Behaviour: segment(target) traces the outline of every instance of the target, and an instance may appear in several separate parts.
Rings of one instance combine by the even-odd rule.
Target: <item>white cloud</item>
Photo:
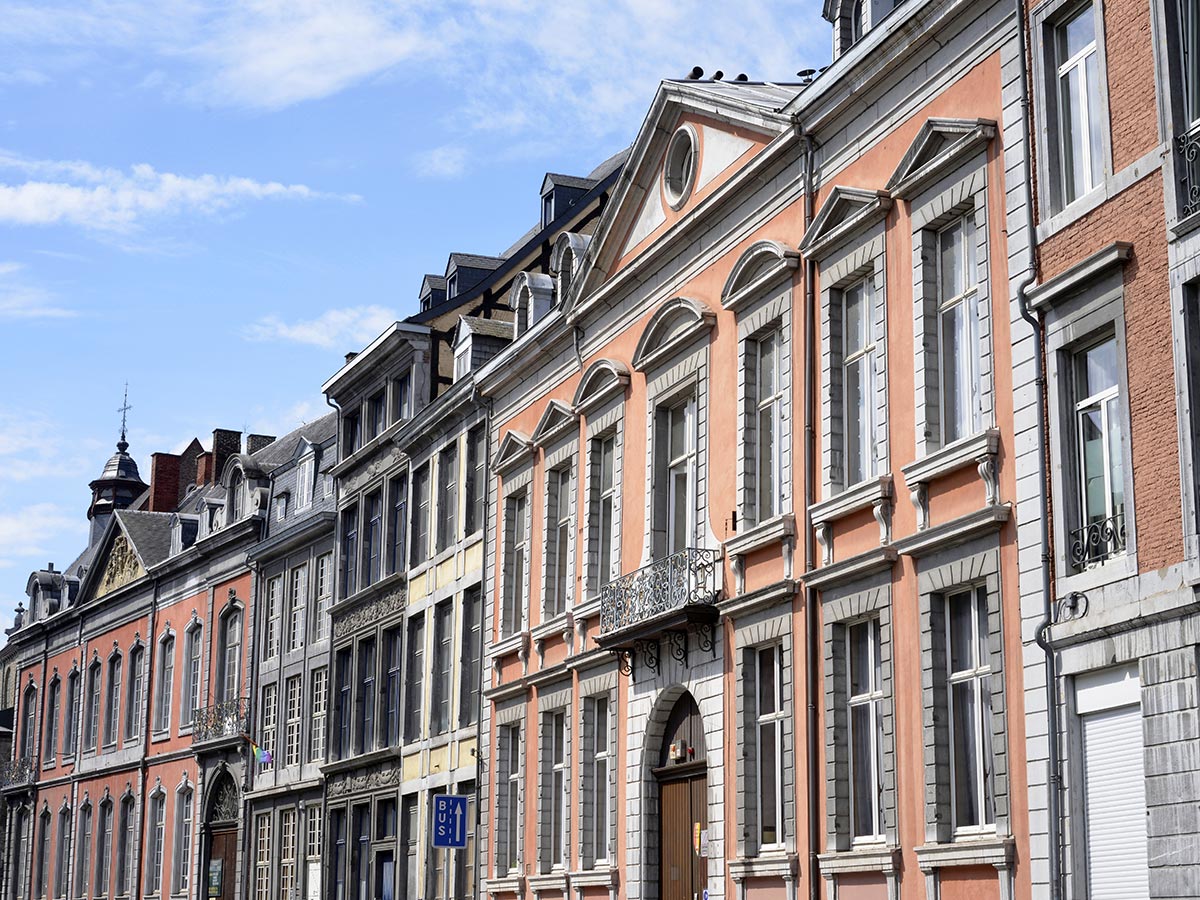
[[[86,534],[86,519],[76,511],[70,513],[54,503],[37,503],[25,506],[12,512],[0,512],[0,567],[12,567],[23,558],[44,556],[50,546],[58,546],[64,543],[64,537],[81,538]],[[60,567],[70,561],[60,562]]]
[[[19,274],[24,268],[21,264],[13,262],[0,262],[0,321],[20,319],[61,319],[75,316],[77,312],[57,304],[56,299],[50,292],[38,286],[27,283]]]
[[[189,176],[159,171],[145,163],[133,165],[129,171],[98,167],[83,161],[33,160],[0,150],[0,170],[15,172],[32,179],[16,184],[0,183],[0,225],[44,225],[67,224],[94,231],[130,232],[147,219],[189,213],[212,215],[249,201],[281,198],[305,200],[330,197],[306,186],[257,181],[249,178],[208,174]],[[343,196],[339,199],[354,200],[359,198]]]
[[[289,323],[274,315],[265,316],[248,326],[244,333],[246,339],[254,341],[286,341],[325,348],[358,349],[371,341],[400,317],[396,311],[376,305],[370,305],[328,310],[316,318]]]
[[[467,156],[466,148],[454,145],[444,145],[416,155],[413,160],[416,171],[421,176],[431,178],[452,178],[461,175],[466,168]]]

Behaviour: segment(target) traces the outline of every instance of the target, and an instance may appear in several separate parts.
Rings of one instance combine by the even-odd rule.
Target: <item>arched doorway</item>
[[[690,693],[684,692],[676,701],[669,714],[663,736],[656,767],[652,770],[659,789],[659,900],[701,900],[707,885],[707,765],[702,717],[695,700]]]
[[[234,900],[236,893],[236,867],[238,843],[238,821],[241,814],[239,792],[233,777],[227,770],[221,770],[214,781],[206,811],[205,826],[208,850],[203,871],[204,897],[220,900]]]

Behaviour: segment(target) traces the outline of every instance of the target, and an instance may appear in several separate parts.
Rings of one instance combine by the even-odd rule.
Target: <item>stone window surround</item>
[[[499,507],[500,520],[503,531],[500,544],[499,587],[498,599],[501,640],[495,646],[496,654],[510,652],[520,645],[527,647],[530,612],[528,608],[532,572],[530,547],[532,518],[532,496],[533,466],[531,457],[523,467],[504,476]],[[510,634],[504,634],[505,599],[508,579],[506,574],[509,542],[512,526],[509,509],[510,502],[522,493],[526,496],[525,522],[523,526],[526,538],[526,549],[524,563],[525,597],[522,601],[521,628]]]
[[[785,767],[782,790],[784,837],[783,847],[773,846],[761,852],[757,842],[756,720],[753,715],[757,685],[754,653],[772,643],[780,648],[783,708],[783,757],[790,758],[795,751],[794,664],[791,605],[745,616],[734,623],[734,647],[738,688],[735,692],[735,722],[741,745],[735,768],[736,788],[736,823],[737,827],[736,860],[731,858],[730,863],[756,861],[785,860],[797,853],[794,767]]]
[[[580,501],[580,457],[576,432],[545,448],[543,459],[542,489],[545,500],[543,510],[545,546],[541,562],[541,626],[567,619],[575,605],[579,554],[577,544]],[[555,617],[547,617],[546,611],[551,598],[552,582],[556,574],[555,567],[561,564],[550,544],[550,537],[556,532],[557,520],[550,517],[558,512],[556,498],[552,496],[552,479],[564,468],[571,471],[570,506],[570,522],[567,556],[567,596],[563,601],[563,613]]]
[[[570,826],[573,812],[571,766],[573,755],[573,713],[572,686],[568,683],[554,686],[538,693],[537,707],[538,745],[538,778],[539,782],[536,837],[537,851],[537,874],[563,872],[570,866],[573,834]],[[564,782],[567,809],[564,824],[568,827],[563,849],[564,860],[562,864],[551,864],[550,859],[553,838],[550,782],[552,777],[552,747],[551,718],[556,712],[564,715],[564,760],[567,767]]]
[[[894,694],[891,573],[886,571],[841,587],[822,590],[821,600],[823,639],[823,674],[825,714],[826,778],[826,855],[839,859],[838,863],[822,864],[822,872],[829,868],[850,872],[855,858],[874,871],[878,862],[875,858],[881,851],[890,853],[898,844]],[[848,696],[846,642],[848,625],[871,618],[879,618],[880,624],[882,732],[884,736],[882,781],[884,789],[883,841],[863,841],[856,843],[851,839],[847,707]]]
[[[1135,494],[1131,450],[1129,395],[1125,340],[1123,266],[1132,254],[1132,246],[1116,241],[1030,292],[1030,306],[1044,315],[1045,330],[1050,457],[1054,461],[1051,482],[1052,497],[1057,514],[1052,517],[1056,552],[1056,591],[1059,597],[1078,590],[1096,590],[1138,573]],[[1078,477],[1074,470],[1077,453],[1073,395],[1072,357],[1077,349],[1106,334],[1114,335],[1117,347],[1119,404],[1121,418],[1126,534],[1126,553],[1092,569],[1073,574],[1068,558],[1069,534],[1079,512]],[[1101,594],[1092,599],[1103,605]]]
[[[1005,674],[1003,655],[1002,600],[1000,590],[1000,552],[997,538],[989,535],[964,544],[931,552],[917,560],[917,570],[921,632],[922,705],[924,710],[945,709],[946,677],[943,597],[951,591],[974,586],[985,588],[988,606],[988,642],[991,670],[992,725],[995,825],[976,834],[955,837],[951,819],[949,723],[930,720],[923,725],[924,765],[926,788],[925,811],[925,849],[930,860],[959,847],[964,848],[1005,840],[1010,833]]]
[[[497,828],[505,811],[500,810],[501,777],[510,774],[501,763],[500,742],[501,729],[515,726],[518,730],[519,757],[518,761],[517,796],[518,809],[516,843],[517,868],[501,872],[496,869],[500,843],[497,837],[493,845],[493,857],[491,869],[495,872],[498,879],[520,874],[523,869],[526,855],[523,840],[524,832],[526,793],[526,774],[521,763],[526,757],[527,730],[525,726],[527,714],[525,695],[505,704],[496,706],[493,719],[496,732],[497,750],[496,754],[497,764],[495,768],[497,782],[495,787]]]
[[[614,667],[606,672],[579,679],[580,711],[579,729],[580,741],[579,762],[582,770],[580,780],[581,788],[576,820],[579,826],[580,842],[579,860],[582,869],[589,871],[605,871],[616,868],[618,861],[614,859],[619,811],[617,805],[617,785],[618,771],[621,767],[617,750],[617,696],[618,673]],[[608,770],[609,813],[608,818],[608,847],[605,858],[598,863],[592,835],[589,826],[592,803],[596,793],[591,782],[591,772],[593,736],[589,715],[594,701],[602,696],[609,701],[608,724],[608,739],[610,750]],[[571,880],[574,884],[577,877],[573,872]]]
[[[1174,361],[1176,384],[1181,386],[1178,412],[1183,510],[1186,524],[1184,534],[1185,559],[1189,567],[1188,581],[1200,583],[1200,445],[1200,258],[1193,257],[1187,264],[1172,273],[1172,289],[1183,291],[1183,317],[1174,312],[1178,304],[1172,303],[1173,323],[1176,333]],[[1177,276],[1183,283],[1175,286]]]
[[[941,440],[940,370],[939,362],[937,272],[935,244],[939,230],[959,218],[973,213],[976,242],[977,268],[976,276],[977,292],[975,299],[980,353],[981,432],[993,426],[995,418],[994,358],[992,343],[992,297],[990,271],[991,259],[987,203],[988,196],[987,159],[982,151],[964,160],[946,177],[913,198],[910,209],[912,233],[913,293],[915,372],[915,424],[917,462],[959,442],[942,447]]]
[[[1041,241],[1087,212],[1107,196],[1107,183],[1112,177],[1112,155],[1107,83],[1108,79],[1103,0],[1090,0],[1095,10],[1097,57],[1097,72],[1100,82],[1100,123],[1102,168],[1101,183],[1066,206],[1056,192],[1061,190],[1059,135],[1058,127],[1057,77],[1052,57],[1054,53],[1052,39],[1055,27],[1065,16],[1082,6],[1077,0],[1048,0],[1029,12],[1030,20],[1034,122],[1042,151],[1037,154],[1037,180],[1039,185],[1055,185],[1058,191],[1040,191],[1041,221],[1037,238]]]
[[[585,516],[586,552],[582,558],[585,607],[599,602],[599,560],[597,556],[599,519],[598,494],[598,459],[592,459],[596,442],[610,436],[614,437],[613,462],[614,472],[613,529],[611,550],[618,568],[621,555],[621,512],[623,493],[623,448],[625,403],[623,392],[586,414],[586,454],[580,454],[583,464],[579,467],[580,487],[587,499],[584,509]]]

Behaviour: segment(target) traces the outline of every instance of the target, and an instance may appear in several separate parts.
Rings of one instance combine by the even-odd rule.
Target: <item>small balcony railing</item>
[[[1176,148],[1180,157],[1179,174],[1179,191],[1182,204],[1182,216],[1186,217],[1200,210],[1200,121],[1192,125],[1188,130],[1176,138]]]
[[[1123,512],[1108,518],[1094,522],[1071,532],[1070,555],[1071,563],[1077,571],[1082,571],[1105,561],[1124,552],[1126,548],[1125,516]]]
[[[721,586],[722,570],[720,551],[695,548],[687,548],[606,584],[601,590],[601,637],[688,607],[715,604]]]
[[[249,731],[248,708],[248,698],[240,698],[196,710],[193,717],[192,734],[193,744],[239,737]]]
[[[29,785],[33,783],[36,766],[34,758],[30,757],[24,757],[0,762],[0,789]]]

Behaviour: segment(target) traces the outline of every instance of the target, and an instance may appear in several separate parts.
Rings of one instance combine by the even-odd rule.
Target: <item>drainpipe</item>
[[[486,670],[484,649],[488,642],[485,628],[488,597],[486,591],[490,511],[490,477],[485,478],[485,485],[477,486],[484,490],[484,498],[482,522],[483,534],[482,555],[484,570],[481,578],[479,612],[479,682],[477,694],[475,758],[476,766],[475,789],[475,877],[477,885],[482,879],[483,842],[480,838],[482,801],[484,793],[485,763],[488,757],[483,748],[484,735],[482,722],[484,674]],[[483,405],[486,410],[484,419],[485,441],[484,474],[489,476],[491,472],[491,449],[490,432],[492,421],[492,401],[489,396],[482,404],[478,385],[473,376],[472,391],[472,402],[476,405]]]
[[[154,594],[151,607],[146,656],[146,677],[142,692],[145,709],[143,716],[142,750],[138,767],[138,804],[136,813],[139,835],[145,833],[148,768],[148,759],[150,750],[151,711],[157,646],[155,638],[157,623],[157,613],[160,600],[160,583],[156,577],[154,584]],[[137,856],[137,864],[132,887],[135,892],[133,896],[142,897],[144,869],[142,852],[146,846],[140,842],[138,848],[127,848],[127,852]]]
[[[1032,158],[1035,148],[1030,125],[1030,85],[1027,53],[1032,52],[1029,41],[1025,0],[1015,0],[1015,11],[1018,31],[1022,137],[1026,144],[1022,162],[1027,211],[1026,232],[1029,256],[1028,269],[1016,291],[1020,316],[1032,327],[1034,339],[1035,386],[1040,410],[1036,420],[1039,485],[1041,565],[1041,587],[1043,599],[1043,619],[1036,628],[1034,639],[1045,655],[1046,680],[1048,775],[1047,799],[1049,900],[1060,900],[1064,896],[1062,849],[1062,770],[1059,744],[1060,728],[1060,701],[1056,655],[1047,633],[1054,620],[1051,567],[1052,560],[1049,520],[1051,513],[1047,484],[1049,477],[1047,453],[1048,429],[1046,402],[1045,335],[1042,322],[1028,307],[1027,291],[1037,280],[1036,204],[1033,188]]]

